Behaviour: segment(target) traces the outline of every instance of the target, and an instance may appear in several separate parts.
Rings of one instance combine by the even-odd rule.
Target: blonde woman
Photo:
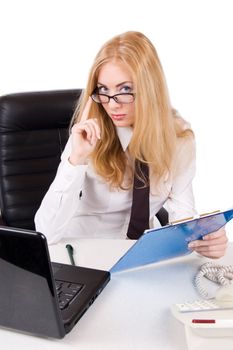
[[[171,106],[163,70],[154,46],[144,34],[137,32],[126,32],[111,39],[99,50],[90,72],[88,82],[73,117],[70,137],[62,155],[60,164],[55,178],[43,200],[35,218],[36,229],[45,234],[50,244],[64,237],[91,238],[126,238],[131,212],[134,172],[145,188],[149,186],[150,191],[149,204],[149,221],[148,226],[152,227],[158,224],[154,218],[156,213],[165,205],[171,221],[193,216],[195,212],[192,182],[195,171],[195,147],[194,136],[189,124],[182,119]],[[191,243],[190,248],[203,255],[214,258],[224,255],[227,243],[226,231],[222,229],[217,232],[206,235],[205,239]],[[135,159],[149,166],[149,180],[139,168],[135,168]]]

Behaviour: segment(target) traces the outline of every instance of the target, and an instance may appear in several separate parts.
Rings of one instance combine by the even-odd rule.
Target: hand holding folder
[[[233,209],[232,209],[221,212],[216,212],[211,214],[203,215],[198,218],[175,223],[156,229],[150,229],[145,231],[144,233],[117,263],[111,268],[111,272],[116,272],[137,267],[156,262],[188,254],[192,252],[188,247],[189,242],[200,239],[207,234],[217,231],[233,218]]]

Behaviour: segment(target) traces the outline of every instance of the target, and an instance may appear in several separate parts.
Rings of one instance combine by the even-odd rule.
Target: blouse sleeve
[[[179,140],[175,161],[173,166],[172,177],[172,184],[170,192],[165,206],[167,208],[169,215],[169,222],[180,220],[196,215],[192,183],[195,173],[196,163],[196,159],[195,142],[194,137],[184,137]]]
[[[77,209],[78,202],[85,176],[87,165],[80,165],[74,166],[69,163],[68,159],[71,149],[71,140],[69,139],[63,152],[61,157],[61,161],[58,168],[56,176],[42,201],[42,202],[35,216],[35,222],[36,230],[44,234],[47,238],[49,243],[55,243],[63,236],[65,236],[65,229],[69,221],[70,221]]]

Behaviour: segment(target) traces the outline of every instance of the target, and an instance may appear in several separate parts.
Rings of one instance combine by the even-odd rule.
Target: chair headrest
[[[76,103],[82,91],[81,89],[75,89],[73,90],[43,91],[41,92],[27,92],[11,94],[0,97],[0,131],[8,132],[24,130],[45,129],[66,127],[69,125],[72,115],[75,109]]]

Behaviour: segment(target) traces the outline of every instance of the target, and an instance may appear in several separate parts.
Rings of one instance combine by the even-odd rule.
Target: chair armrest
[[[156,216],[159,221],[162,227],[163,226],[164,226],[168,224],[169,223],[168,220],[169,222],[168,213],[167,211],[163,206],[156,215]]]

